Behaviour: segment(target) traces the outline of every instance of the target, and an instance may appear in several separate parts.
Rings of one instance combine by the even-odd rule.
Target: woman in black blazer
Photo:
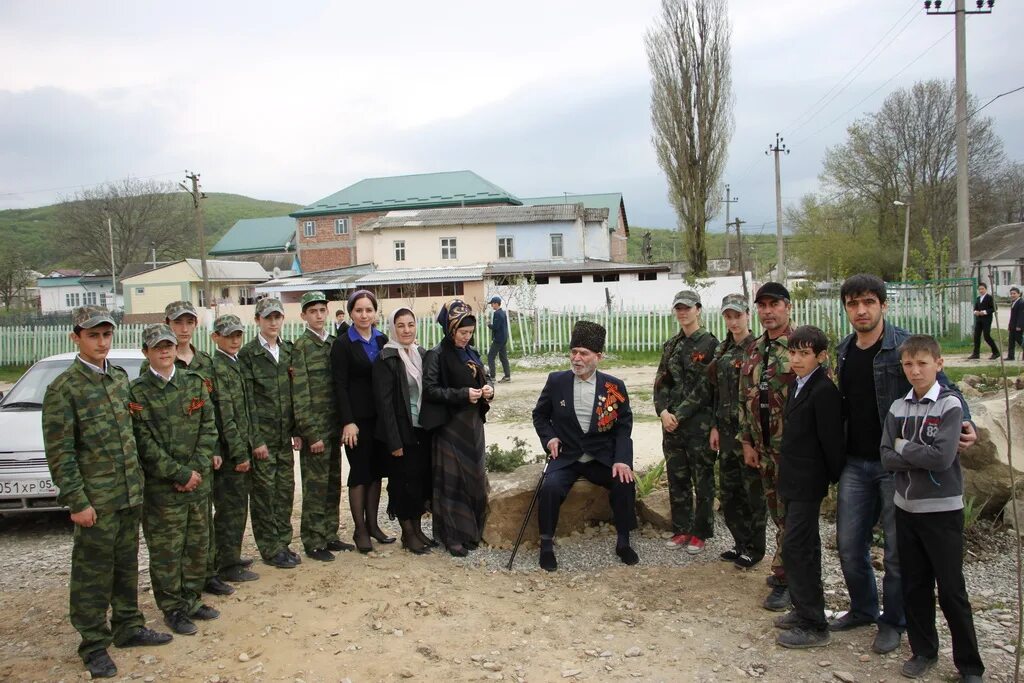
[[[385,534],[378,524],[378,511],[381,492],[381,480],[386,475],[387,453],[384,445],[376,439],[376,413],[372,390],[372,369],[388,339],[374,327],[377,317],[377,299],[368,290],[358,290],[351,295],[347,303],[347,309],[352,323],[348,331],[335,340],[331,352],[331,366],[334,382],[337,411],[342,427],[342,438],[350,468],[348,479],[350,509],[354,524],[353,540],[360,552],[367,553],[373,549],[371,538],[383,543],[393,543],[396,539]]]
[[[402,530],[402,546],[414,554],[425,554],[438,544],[426,536],[420,525],[430,497],[431,442],[429,435],[420,425],[419,418],[423,395],[423,359],[426,350],[416,344],[416,317],[409,308],[398,308],[389,315],[387,328],[389,339],[373,369],[373,385],[377,414],[377,438],[385,444],[390,456],[388,467],[388,517],[399,520]]]

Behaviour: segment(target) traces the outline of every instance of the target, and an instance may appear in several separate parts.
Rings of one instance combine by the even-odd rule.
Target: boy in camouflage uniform
[[[740,435],[746,466],[759,467],[768,511],[776,526],[776,550],[771,564],[772,575],[767,579],[772,590],[763,603],[764,608],[774,611],[785,611],[791,604],[782,559],[785,510],[785,503],[776,495],[778,463],[780,459],[783,427],[783,412],[794,375],[789,369],[788,350],[788,336],[793,330],[790,319],[791,303],[788,290],[779,283],[767,282],[757,291],[755,298],[759,319],[765,331],[756,341],[741,365],[739,391],[741,400]]]
[[[279,568],[293,568],[302,561],[289,547],[293,533],[291,522],[294,494],[294,450],[301,450],[302,440],[296,434],[293,407],[292,379],[294,374],[291,343],[279,338],[284,318],[283,305],[278,298],[264,298],[257,303],[255,317],[260,333],[240,350],[239,357],[244,379],[251,389],[256,408],[259,431],[258,440],[265,444],[267,449],[254,452],[251,483],[250,512],[254,536],[262,557],[267,564]]]
[[[70,583],[70,621],[82,638],[78,651],[93,678],[112,678],[118,671],[105,649],[113,642],[118,647],[165,644],[172,636],[147,629],[137,600],[139,527],[143,500],[143,476],[136,452],[136,444],[129,416],[128,374],[122,369],[105,360],[111,347],[115,323],[105,307],[87,306],[74,309],[72,339],[80,353],[68,368],[49,384],[43,401],[42,418],[46,456],[53,482],[59,489],[58,501],[69,508],[74,529]],[[107,618],[108,607],[112,611],[109,625]]]
[[[762,560],[766,547],[766,509],[759,469],[745,466],[739,434],[740,397],[738,392],[740,371],[745,356],[751,353],[755,340],[749,328],[749,310],[746,298],[741,294],[730,294],[723,298],[721,311],[729,334],[719,345],[709,369],[714,411],[710,440],[711,449],[719,452],[719,473],[721,508],[725,522],[734,539],[734,547],[721,553],[721,560],[734,562],[739,567],[750,568]]]
[[[218,611],[202,603],[202,592],[205,581],[209,543],[209,513],[213,458],[217,437],[214,413],[206,381],[200,374],[175,367],[175,333],[164,323],[144,329],[142,349],[151,366],[130,384],[130,409],[141,463],[146,475],[142,523],[150,554],[150,572],[154,597],[169,627],[177,634],[192,635],[198,631],[192,619],[211,620],[219,617]]]
[[[213,356],[212,379],[213,389],[211,393],[219,438],[218,447],[222,465],[214,474],[213,492],[214,508],[214,556],[212,563],[218,577],[225,581],[240,582],[256,580],[260,576],[248,569],[252,561],[241,558],[241,546],[248,514],[251,460],[255,453],[267,447],[259,441],[255,406],[250,388],[244,380],[237,355],[243,344],[244,326],[236,315],[222,315],[215,320],[212,338],[217,348]]]
[[[321,292],[312,290],[301,297],[301,315],[307,326],[303,334],[293,342],[293,364],[294,370],[293,396],[296,427],[301,438],[300,467],[302,482],[302,512],[300,532],[306,556],[319,561],[331,561],[335,559],[331,551],[353,550],[355,546],[341,541],[338,535],[341,488],[341,455],[330,364],[331,347],[335,338],[326,329],[328,313],[326,296]]]
[[[666,461],[674,535],[667,545],[673,548],[685,548],[689,554],[696,554],[703,551],[706,539],[713,536],[714,471],[715,453],[708,447],[712,418],[711,392],[706,373],[718,343],[716,338],[700,325],[701,302],[698,293],[685,289],[676,294],[673,301],[673,308],[681,329],[677,335],[665,343],[654,386],[654,404],[663,426],[663,450]]]

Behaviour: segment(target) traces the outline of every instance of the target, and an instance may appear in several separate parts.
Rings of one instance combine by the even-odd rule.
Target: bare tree
[[[727,0],[662,0],[660,18],[644,37],[651,74],[651,117],[654,130],[652,138],[659,163],[668,180],[670,201],[676,211],[679,228],[683,232],[686,257],[691,273],[702,276],[707,273],[706,224],[719,210],[718,191],[733,128],[730,35]]]
[[[12,241],[0,242],[0,299],[6,309],[10,309],[15,298],[27,287],[32,284],[32,280],[28,264],[24,254],[24,250],[16,243]]]
[[[177,191],[176,185],[128,178],[122,181],[83,191],[73,198],[65,200],[60,204],[58,234],[68,262],[87,270],[109,271],[111,258],[108,217],[113,234],[114,258],[118,272],[127,264],[145,261],[152,245],[165,258],[179,258],[189,252],[193,237],[191,207],[188,196]]]

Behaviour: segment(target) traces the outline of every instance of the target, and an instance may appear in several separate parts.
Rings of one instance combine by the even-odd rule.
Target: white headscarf
[[[422,359],[419,352],[419,348],[415,341],[407,346],[398,342],[395,324],[396,317],[400,314],[411,314],[415,321],[415,316],[411,309],[401,307],[391,312],[387,321],[387,330],[389,341],[385,344],[385,348],[392,348],[396,349],[409,377],[413,379],[417,385],[420,395],[422,395]]]

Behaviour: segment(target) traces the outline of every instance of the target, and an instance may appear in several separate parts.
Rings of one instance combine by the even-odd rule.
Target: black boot
[[[113,678],[117,673],[117,668],[105,649],[90,652],[85,658],[84,661],[86,668],[93,678]]]

